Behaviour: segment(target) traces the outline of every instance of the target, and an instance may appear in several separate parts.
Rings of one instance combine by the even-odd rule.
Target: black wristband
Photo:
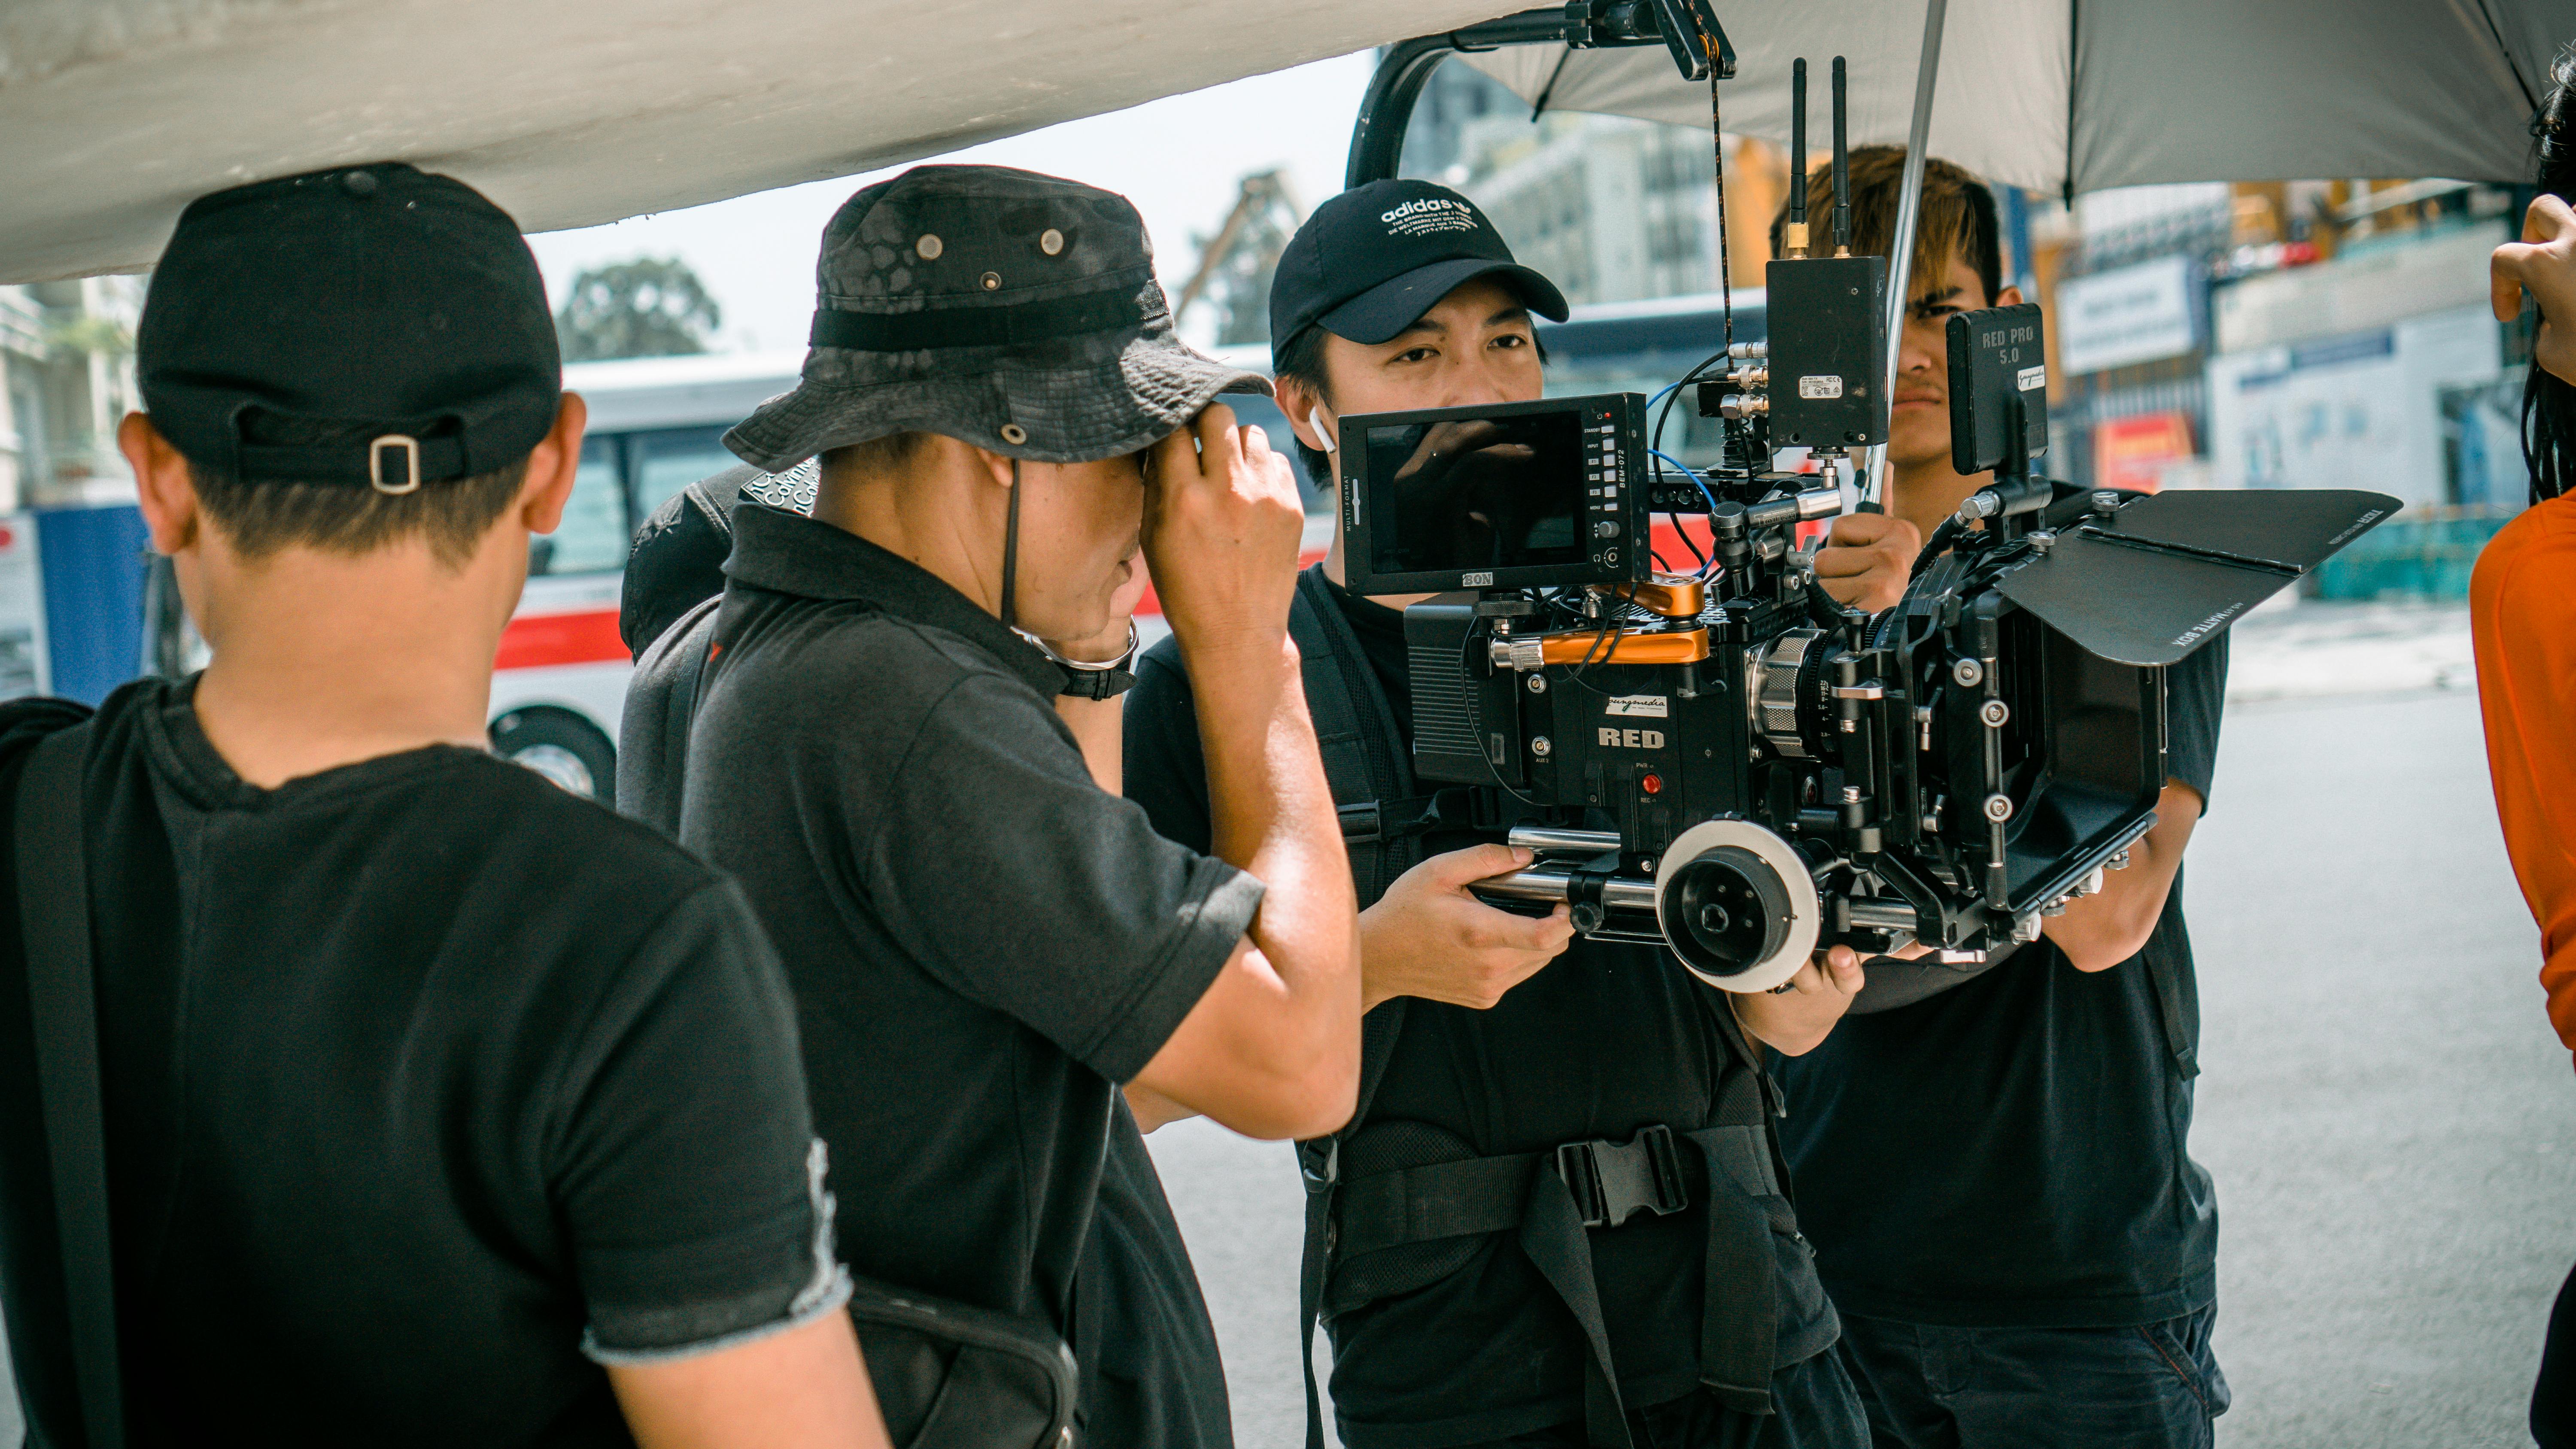
[[[1132,617],[1128,622],[1128,641],[1126,650],[1114,660],[1092,663],[1067,659],[1044,640],[1023,630],[1018,632],[1060,667],[1067,677],[1067,682],[1059,691],[1059,695],[1098,700],[1113,698],[1133,687],[1137,679],[1131,669],[1139,649],[1140,637]]]
[[[1101,700],[1113,698],[1133,687],[1137,677],[1124,667],[1104,670],[1067,670],[1068,682],[1058,693],[1064,696]]]

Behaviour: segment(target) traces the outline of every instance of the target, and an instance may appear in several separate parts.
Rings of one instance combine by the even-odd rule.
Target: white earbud
[[[1321,450],[1329,456],[1337,455],[1337,443],[1333,431],[1327,428],[1321,419],[1320,408],[1310,408],[1307,420],[1321,442]]]

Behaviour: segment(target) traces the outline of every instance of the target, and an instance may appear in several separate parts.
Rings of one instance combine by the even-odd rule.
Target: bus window
[[[635,520],[638,528],[667,500],[693,482],[735,466],[742,462],[722,445],[723,427],[701,427],[647,432],[635,434]]]
[[[585,437],[576,482],[555,533],[531,538],[530,574],[537,577],[613,570],[623,566],[629,547],[614,437]]]

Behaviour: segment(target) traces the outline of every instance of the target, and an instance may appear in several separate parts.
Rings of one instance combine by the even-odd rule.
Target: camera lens
[[[1665,882],[1671,897],[1670,917],[1681,929],[1671,934],[1672,944],[1690,965],[1716,976],[1732,976],[1776,954],[1789,933],[1791,910],[1788,890],[1775,869],[1750,849],[1730,845],[1714,847],[1692,858]]]

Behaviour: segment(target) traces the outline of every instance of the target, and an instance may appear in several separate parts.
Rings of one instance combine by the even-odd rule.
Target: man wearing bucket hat
[[[825,228],[811,350],[801,383],[727,435],[734,452],[771,473],[819,459],[812,515],[742,502],[688,740],[679,818],[681,839],[738,876],[780,945],[799,1004],[818,1130],[831,1147],[843,1250],[857,1274],[1041,1326],[1093,1361],[1108,1346],[1140,1378],[1098,1391],[1219,1407],[1223,1384],[1186,1381],[1181,1363],[1209,1334],[1177,1232],[1120,1230],[1089,1252],[1105,1158],[1142,1160],[1119,1088],[1259,1137],[1313,1136],[1348,1116],[1357,1074],[1358,985],[1349,878],[1285,626],[1302,514],[1289,465],[1214,399],[1265,385],[1178,344],[1136,212],[1123,198],[1068,181],[993,167],[931,166],[861,190]],[[1180,648],[1224,696],[1205,718],[1215,832],[1204,855],[1159,838],[1140,809],[1099,788],[1056,699],[1078,695],[1113,754],[1141,562],[1148,561]],[[912,1431],[879,1379],[898,1441]]]
[[[1449,1446],[1860,1446],[1867,1436],[1853,1388],[1829,1350],[1837,1331],[1776,1170],[1775,1102],[1757,1059],[1761,1042],[1803,1052],[1829,1030],[1859,980],[1852,956],[1807,967],[1781,995],[1733,998],[1696,982],[1659,949],[1575,938],[1565,912],[1533,920],[1481,904],[1467,885],[1528,863],[1521,853],[1442,813],[1410,771],[1414,711],[1402,608],[1413,599],[1359,597],[1344,586],[1344,542],[1300,577],[1291,622],[1357,882],[1366,1010],[1362,1093],[1348,1128],[1299,1145],[1309,1198],[1300,1312],[1331,1329],[1333,1402],[1342,1442],[1354,1449],[1445,1449]],[[1546,277],[1523,265],[1472,201],[1432,182],[1391,179],[1349,190],[1321,205],[1282,252],[1270,299],[1278,393],[1316,477],[1330,477],[1337,416],[1536,399],[1543,384],[1532,313],[1563,321],[1566,301]],[[1214,763],[1198,746],[1221,689],[1187,652],[1158,646],[1146,656],[1125,726],[1125,788],[1173,840],[1206,841]],[[1308,1449],[1323,1441],[1310,1381]]]

